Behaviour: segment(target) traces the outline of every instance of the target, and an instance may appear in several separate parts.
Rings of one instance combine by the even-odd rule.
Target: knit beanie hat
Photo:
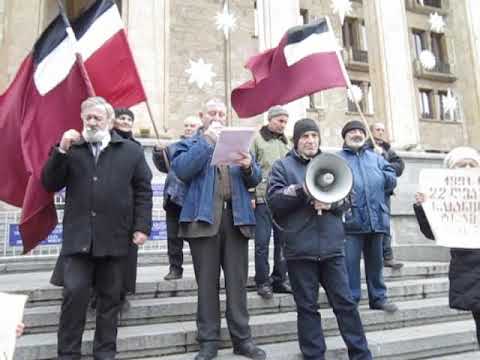
[[[130,109],[126,108],[117,108],[113,111],[115,111],[115,118],[117,118],[122,115],[126,115],[130,116],[132,120],[135,120],[135,117],[133,113]]]
[[[320,131],[318,126],[314,120],[308,118],[304,118],[296,122],[294,126],[293,136],[294,148],[297,148],[298,142],[301,136],[305,133],[309,131],[313,131],[317,133],[320,137]]]
[[[474,160],[480,164],[480,156],[479,152],[475,149],[471,147],[461,146],[463,147],[457,147],[450,151],[446,156],[444,160],[444,166],[447,168],[454,168],[456,163],[462,160],[469,159]]]
[[[347,132],[354,129],[358,129],[364,132],[365,136],[367,135],[367,131],[365,126],[362,121],[357,120],[354,120],[347,122],[344,126],[341,132],[342,138],[344,139]]]
[[[268,120],[270,120],[274,117],[282,115],[284,115],[288,117],[289,115],[288,111],[283,107],[278,105],[277,105],[270,108],[267,115]]]

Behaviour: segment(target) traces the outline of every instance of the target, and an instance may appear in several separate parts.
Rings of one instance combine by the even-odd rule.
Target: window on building
[[[254,1],[254,32],[253,36],[254,38],[258,38],[259,36],[259,22],[258,15],[259,17],[257,6],[257,1]]]
[[[448,95],[447,91],[440,91],[438,92],[438,96],[439,110],[440,120],[447,121],[457,121],[457,112],[456,110],[450,111],[446,111],[446,106]]]
[[[430,36],[432,41],[432,51],[435,56],[436,59],[445,64],[448,63],[448,59],[446,46],[445,41],[445,35],[441,34],[434,33],[432,32]]]
[[[359,24],[360,28],[361,46],[361,50],[368,51],[367,34],[365,23],[365,21],[361,21]]]
[[[434,118],[433,107],[433,91],[429,89],[421,89],[419,90],[420,100],[420,104],[421,118],[429,119],[433,119]]]
[[[357,19],[351,18],[345,18],[344,23],[342,27],[342,31],[343,43],[345,48],[351,48],[360,49],[360,38],[358,32]]]
[[[426,6],[434,7],[439,8],[443,7],[442,6],[442,1],[440,0],[423,0],[423,4]],[[421,1],[419,0],[416,1],[418,2],[416,3],[421,4]]]
[[[364,21],[360,19],[354,18],[346,18],[343,25],[342,30],[342,35],[344,47],[346,49],[351,49],[351,53],[353,58],[352,60],[365,63],[368,63],[367,33]]]
[[[300,9],[300,14],[301,20],[303,24],[307,24],[310,22],[310,18],[308,9]],[[312,95],[309,95],[309,108],[311,109],[315,109],[316,107],[315,97],[312,93]]]
[[[70,20],[71,19],[75,19],[87,9],[96,1],[94,0],[65,0],[64,2],[67,14]],[[122,0],[115,0],[115,2],[118,8],[120,13],[122,13]]]
[[[427,48],[426,46],[425,35],[425,31],[419,30],[412,30],[413,40],[417,57],[419,57],[421,52]]]

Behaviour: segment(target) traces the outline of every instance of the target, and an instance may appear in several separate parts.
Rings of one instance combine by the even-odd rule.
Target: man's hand
[[[66,131],[63,135],[59,146],[60,148],[63,152],[67,152],[71,146],[74,142],[78,142],[81,138],[81,134],[76,130],[75,129],[71,129]]]
[[[143,245],[147,239],[148,237],[147,235],[139,231],[135,231],[133,235],[133,243],[137,245]]]
[[[240,152],[238,153],[240,157],[240,158],[235,161],[235,163],[244,169],[246,169],[250,168],[252,162],[252,158],[250,154],[247,152]]]
[[[164,144],[157,144],[155,145],[154,146],[154,151],[159,152],[163,151],[166,147]]]
[[[417,192],[415,195],[415,200],[417,205],[420,205],[426,201],[426,194],[421,192]]]
[[[16,336],[19,337],[23,334],[24,328],[25,327],[23,323],[19,323],[18,325],[17,323],[16,332]]]
[[[316,200],[315,199],[313,204],[316,211],[317,210],[318,215],[322,215],[322,211],[325,210],[330,210],[331,208],[331,204],[324,203],[320,201]]]
[[[374,144],[373,148],[375,153],[379,154],[377,155],[382,155],[384,151],[384,149],[380,146],[378,144]]]
[[[220,134],[221,130],[223,130],[224,126],[223,124],[217,121],[213,121],[208,128],[204,133],[204,135],[208,137],[213,143],[216,143]]]

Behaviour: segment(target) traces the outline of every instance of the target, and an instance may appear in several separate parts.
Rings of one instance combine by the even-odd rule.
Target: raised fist
[[[77,142],[81,139],[81,135],[78,131],[74,129],[71,129],[66,131],[63,135],[59,146],[62,151],[67,152],[71,146],[73,142]]]

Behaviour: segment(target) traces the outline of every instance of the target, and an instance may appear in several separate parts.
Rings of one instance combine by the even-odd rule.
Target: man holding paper
[[[255,187],[261,180],[260,168],[248,151],[230,155],[233,160],[230,165],[213,165],[211,160],[221,132],[224,128],[226,108],[224,104],[218,100],[210,100],[201,114],[203,126],[192,138],[180,141],[173,155],[172,169],[187,186],[184,202],[180,216],[179,235],[189,241],[193,261],[196,280],[198,284],[197,339],[201,348],[195,360],[208,360],[216,357],[220,338],[220,307],[219,292],[220,268],[224,272],[226,296],[227,296],[226,317],[232,340],[234,353],[254,359],[262,360],[266,358],[266,353],[252,342],[247,305],[246,285],[248,276],[248,240],[254,233],[255,219],[248,188]]]

